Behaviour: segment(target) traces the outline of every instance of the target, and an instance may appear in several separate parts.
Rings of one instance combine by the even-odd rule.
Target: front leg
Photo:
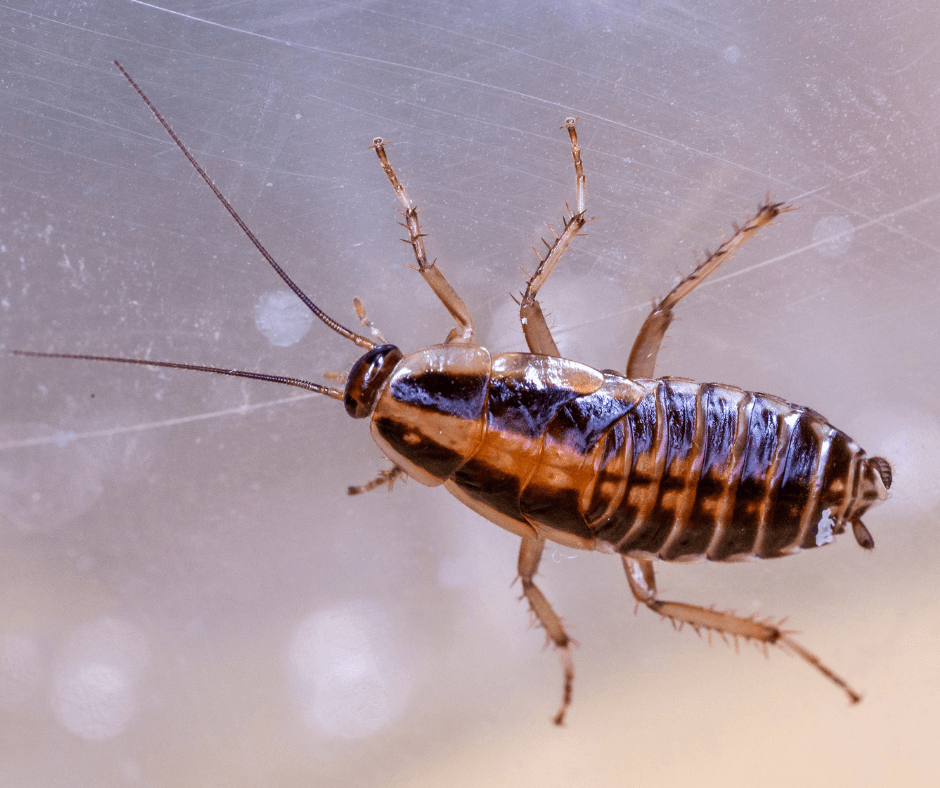
[[[562,703],[552,722],[557,725],[563,725],[566,713],[571,703],[574,672],[571,654],[571,642],[559,618],[542,592],[535,584],[534,577],[537,572],[545,542],[543,537],[523,537],[518,562],[518,571],[524,594],[529,603],[532,613],[545,630],[550,641],[558,648],[564,678]]]
[[[350,496],[363,494],[371,491],[383,485],[387,485],[390,492],[393,488],[394,482],[405,475],[404,470],[396,464],[391,469],[385,470],[380,470],[375,478],[368,482],[362,485],[349,486],[346,491]]]
[[[638,602],[645,605],[655,612],[679,625],[688,624],[697,632],[701,629],[717,632],[721,636],[729,635],[736,639],[740,637],[766,645],[774,645],[798,655],[815,668],[846,693],[853,704],[861,701],[861,695],[850,687],[847,682],[825,665],[813,654],[794,641],[788,632],[767,623],[690,604],[658,600],[653,567],[650,560],[622,556],[630,588]]]
[[[447,343],[465,343],[469,344],[473,342],[473,326],[471,317],[465,304],[435,265],[436,260],[428,263],[423,240],[425,236],[421,231],[418,219],[418,208],[414,205],[392,169],[384,149],[385,141],[377,136],[371,146],[375,151],[389,180],[405,210],[401,212],[405,219],[402,225],[408,232],[409,238],[404,240],[411,245],[418,265],[417,269],[450,313],[457,325],[446,338]]]

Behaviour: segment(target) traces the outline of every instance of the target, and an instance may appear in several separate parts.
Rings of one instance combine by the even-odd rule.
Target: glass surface
[[[295,0],[238,3],[12,2],[4,5],[0,105],[0,637],[0,781],[3,785],[146,786],[737,785],[919,785],[940,766],[932,739],[940,700],[937,453],[940,448],[940,191],[938,7],[880,3],[323,3]],[[519,539],[415,481],[349,498],[345,491],[387,467],[362,423],[349,420],[339,402],[268,384],[176,371],[11,357],[9,349],[109,354],[235,367],[312,379],[349,371],[357,348],[292,310],[281,285],[111,63],[116,57],[139,82],[268,249],[327,313],[353,327],[355,295],[383,334],[406,351],[444,340],[452,322],[409,263],[394,195],[369,145],[378,134],[421,214],[429,251],[472,312],[479,342],[495,351],[525,349],[513,293],[575,194],[565,117],[578,115],[591,223],[542,292],[561,352],[598,368],[622,368],[647,309],[767,195],[797,204],[678,309],[657,372],[770,392],[813,407],[896,468],[890,500],[865,518],[878,547],[866,555],[847,533],[830,546],[781,561],[730,565],[657,565],[661,596],[789,622],[803,643],[865,693],[858,708],[798,659],[680,633],[635,605],[616,557],[549,546],[538,581],[576,640],[574,702],[566,729],[550,726],[561,694],[561,670],[512,586]]]

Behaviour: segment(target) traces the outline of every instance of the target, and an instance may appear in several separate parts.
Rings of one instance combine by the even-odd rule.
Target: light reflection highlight
[[[316,611],[296,628],[288,653],[288,682],[292,691],[292,698],[306,724],[327,736],[349,739],[360,739],[374,735],[392,723],[404,712],[411,693],[410,672],[396,649],[394,630],[385,606],[374,599],[350,599],[330,608]]]
[[[71,732],[85,739],[100,740],[113,737],[123,732],[136,714],[139,704],[137,688],[149,661],[146,639],[142,632],[127,622],[110,618],[102,618],[84,625],[66,642],[56,662],[51,701],[54,713],[61,724]]]

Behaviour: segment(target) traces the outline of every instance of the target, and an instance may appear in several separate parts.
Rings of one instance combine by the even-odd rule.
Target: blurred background
[[[940,215],[940,12],[933,3],[413,2],[72,3],[13,0],[0,10],[0,597],[0,776],[3,786],[126,786],[753,785],[930,785],[940,763],[933,735],[940,701],[938,550]],[[407,351],[442,341],[452,322],[425,284],[409,268],[394,195],[369,145],[378,134],[421,213],[429,251],[473,313],[479,342],[495,351],[525,348],[514,302],[534,253],[575,195],[565,117],[578,115],[591,223],[542,293],[562,353],[600,368],[622,368],[647,309],[767,195],[798,204],[680,307],[657,372],[771,392],[817,409],[871,452],[891,458],[897,479],[888,502],[865,518],[878,546],[866,555],[851,537],[784,561],[731,565],[659,565],[662,596],[789,621],[803,643],[865,693],[858,708],[798,659],[680,633],[634,605],[618,559],[549,546],[539,582],[577,641],[575,698],[566,729],[549,724],[561,696],[561,670],[512,586],[519,541],[437,491],[409,482],[351,499],[345,492],[387,466],[367,434],[335,401],[283,387],[177,371],[11,357],[9,349],[111,354],[243,368],[314,379],[349,370],[358,350],[304,316],[113,65],[116,57],[141,84],[269,250],[327,313],[352,326],[356,295],[384,335]]]

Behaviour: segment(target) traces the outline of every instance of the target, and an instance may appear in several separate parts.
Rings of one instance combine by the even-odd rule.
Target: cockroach
[[[442,343],[408,353],[345,328],[315,305],[274,260],[127,71],[113,62],[269,265],[319,320],[366,352],[352,367],[343,390],[292,377],[192,364],[78,354],[12,351],[21,356],[104,361],[201,371],[286,384],[342,400],[350,417],[369,420],[372,438],[394,467],[369,484],[348,489],[352,495],[406,475],[427,486],[441,486],[481,516],[522,538],[517,572],[532,612],[558,650],[563,668],[563,698],[553,723],[562,725],[571,702],[574,673],[570,637],[534,580],[546,541],[620,555],[634,599],[675,624],[777,647],[801,657],[858,703],[860,694],[777,624],[658,598],[652,561],[726,561],[779,557],[827,544],[849,524],[860,547],[871,549],[875,543],[861,519],[870,507],[886,499],[893,471],[885,458],[871,456],[816,412],[773,396],[729,386],[654,375],[656,359],[676,306],[750,238],[791,207],[767,198],[749,219],[653,307],[634,341],[625,372],[598,370],[561,357],[536,295],[586,222],[584,173],[574,117],[565,121],[575,169],[576,200],[518,301],[528,353],[492,354],[474,342],[473,323],[467,307],[426,253],[417,210],[390,164],[381,137],[372,146],[398,198],[417,269],[457,324]],[[371,327],[357,301],[361,323]]]

